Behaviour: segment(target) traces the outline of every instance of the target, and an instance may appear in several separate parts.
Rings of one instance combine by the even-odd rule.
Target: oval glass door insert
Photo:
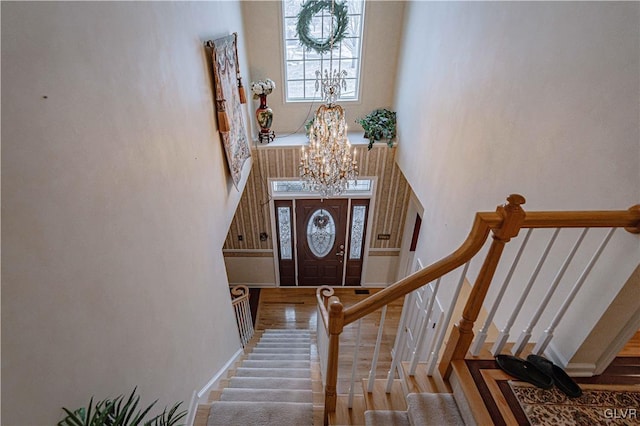
[[[334,219],[329,212],[323,209],[317,209],[311,216],[307,225],[307,240],[309,248],[316,257],[321,258],[327,256],[333,247],[335,240],[335,236],[336,228]]]

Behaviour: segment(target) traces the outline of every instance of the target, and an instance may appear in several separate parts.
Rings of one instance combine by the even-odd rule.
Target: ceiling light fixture
[[[323,103],[316,112],[309,133],[309,148],[302,147],[299,171],[305,190],[317,192],[323,197],[340,196],[349,186],[349,182],[358,178],[358,168],[356,158],[356,148],[351,152],[351,146],[347,136],[347,127],[344,109],[336,103],[340,96],[341,90],[346,88],[346,71],[333,70],[334,24],[335,16],[334,12],[335,0],[331,4],[331,29],[329,70],[324,69],[324,75],[320,70],[316,71],[316,91],[320,90]]]

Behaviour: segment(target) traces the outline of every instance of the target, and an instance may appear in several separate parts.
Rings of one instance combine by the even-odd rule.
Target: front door
[[[296,203],[296,224],[298,267],[298,286],[319,286],[323,285],[336,286],[342,286],[345,252],[345,241],[348,205],[348,199],[332,199],[316,200],[298,199]]]

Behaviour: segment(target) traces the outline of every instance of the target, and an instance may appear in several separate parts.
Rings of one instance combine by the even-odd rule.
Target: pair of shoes
[[[520,380],[525,381],[543,389],[551,389],[554,383],[553,378],[549,375],[546,374],[531,362],[514,356],[499,354],[495,358],[498,365],[502,370]]]
[[[582,391],[578,384],[562,369],[549,360],[539,355],[530,354],[527,358],[527,361],[532,364],[541,371],[552,378],[555,385],[564,393],[568,396],[574,398],[582,395]]]

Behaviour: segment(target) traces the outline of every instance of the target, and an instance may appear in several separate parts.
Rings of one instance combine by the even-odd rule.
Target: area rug
[[[531,425],[640,425],[640,385],[612,385],[580,384],[584,394],[577,398],[570,398],[556,388],[549,390],[544,390],[527,383],[516,381],[508,381],[511,389]]]

